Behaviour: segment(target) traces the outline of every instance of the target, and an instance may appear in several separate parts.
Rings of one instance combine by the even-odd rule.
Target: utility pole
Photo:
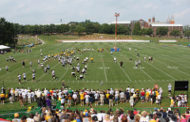
[[[117,41],[117,17],[121,16],[120,15],[119,13],[115,12],[116,21],[115,26],[115,41]],[[116,44],[115,42],[115,47],[113,48],[116,48]]]

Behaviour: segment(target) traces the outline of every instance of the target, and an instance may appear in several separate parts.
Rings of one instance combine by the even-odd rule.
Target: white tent
[[[10,47],[4,45],[0,45],[0,50],[10,49]]]

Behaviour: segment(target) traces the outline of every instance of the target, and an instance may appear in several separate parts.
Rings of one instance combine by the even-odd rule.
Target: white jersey
[[[99,94],[97,93],[94,94],[95,99],[98,99],[99,98]]]
[[[29,91],[27,95],[29,99],[30,98],[31,98],[32,95]]]
[[[168,90],[170,90],[171,92],[172,86],[170,83],[168,86]]]
[[[75,92],[72,97],[74,97],[72,98],[76,100],[77,98],[77,94]]]
[[[114,61],[116,61],[117,60],[114,56]]]
[[[23,78],[26,78],[26,73],[23,73]]]
[[[21,79],[21,75],[19,75],[17,76],[20,81]]]

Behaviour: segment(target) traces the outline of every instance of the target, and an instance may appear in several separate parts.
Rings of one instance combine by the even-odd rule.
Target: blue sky
[[[102,23],[107,23],[115,20],[114,13],[119,11],[120,15],[119,20],[124,21],[142,19],[148,20],[148,18],[155,16],[157,20],[162,21],[166,21],[169,16],[174,16],[176,23],[185,25],[190,23],[190,0],[0,0],[0,17],[4,17],[9,21],[22,24],[41,24],[60,23],[61,18],[63,23],[67,23],[71,21],[77,21],[79,22],[88,19]]]

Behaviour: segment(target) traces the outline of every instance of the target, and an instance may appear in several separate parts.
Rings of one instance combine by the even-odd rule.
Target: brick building
[[[174,30],[179,30],[182,35],[183,31],[183,25],[181,24],[151,24],[150,27],[151,27],[153,31],[153,35],[156,36],[156,34],[157,28],[162,27],[167,27],[168,29],[168,36],[170,36],[170,33]]]
[[[172,17],[167,20],[167,22],[162,22],[156,21],[155,17],[152,17],[152,19],[150,18],[149,17],[148,21],[146,21],[142,19],[138,20],[126,21],[118,21],[117,23],[118,25],[122,25],[127,26],[131,28],[131,31],[133,31],[135,23],[139,22],[141,27],[141,29],[146,28],[152,28],[153,32],[153,36],[157,36],[156,35],[157,28],[162,27],[167,27],[168,29],[168,36],[170,36],[170,33],[174,30],[179,30],[181,33],[182,35],[183,31],[183,25],[181,24],[175,24],[174,18]],[[115,22],[110,23],[113,24],[115,24]]]

